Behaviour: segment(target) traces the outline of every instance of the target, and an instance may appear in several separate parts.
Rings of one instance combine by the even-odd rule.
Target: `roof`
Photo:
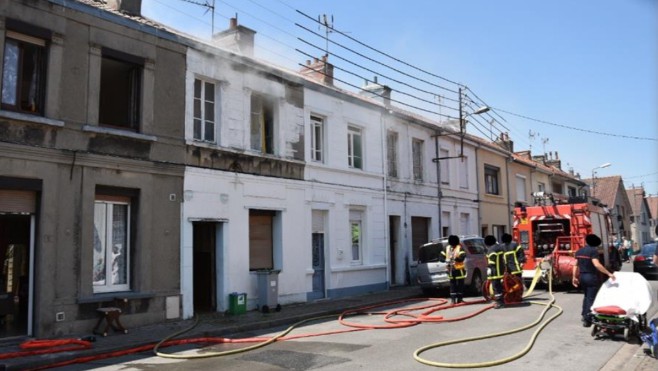
[[[599,199],[602,203],[612,207],[616,204],[617,195],[620,190],[624,190],[622,176],[611,176],[609,177],[597,177],[592,188],[592,196]],[[592,179],[585,179],[586,183],[592,186]]]
[[[649,208],[650,214],[649,218],[654,219],[658,218],[658,196],[648,196],[650,197],[646,197],[646,200]]]
[[[633,215],[640,215],[642,210],[642,205],[644,201],[644,194],[645,196],[644,189],[641,187],[626,189],[626,192],[630,202]]]

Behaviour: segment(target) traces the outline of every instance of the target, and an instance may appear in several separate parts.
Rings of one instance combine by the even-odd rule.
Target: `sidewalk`
[[[330,300],[322,300],[310,303],[286,305],[279,312],[263,313],[254,310],[238,315],[226,315],[219,313],[203,316],[196,327],[184,334],[183,338],[206,337],[232,337],[237,333],[290,325],[303,320],[333,314],[337,315],[347,310],[404,300],[420,296],[420,289],[415,286],[393,288],[388,291]],[[131,329],[128,334],[112,333],[106,337],[97,337],[91,349],[0,360],[0,370],[21,370],[46,366],[81,357],[93,356],[153,344],[171,335],[194,325],[195,320],[182,320]],[[641,371],[658,370],[658,360],[643,354],[643,344],[624,344],[602,369],[608,371],[623,369]],[[19,351],[18,345],[19,341],[0,343],[0,354]],[[91,334],[81,334],[70,338],[84,337]]]

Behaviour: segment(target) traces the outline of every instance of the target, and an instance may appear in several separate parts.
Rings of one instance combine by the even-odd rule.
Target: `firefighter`
[[[503,246],[497,243],[496,238],[491,235],[487,235],[484,239],[485,246],[487,247],[488,271],[488,278],[494,291],[494,299],[495,303],[494,308],[497,309],[504,307],[503,286],[502,280],[506,269],[506,263],[504,257],[505,250]]]
[[[523,264],[524,264],[526,260],[525,253],[522,246],[512,241],[512,237],[509,233],[504,233],[501,238],[501,240],[505,249],[505,253],[504,254],[508,272],[516,276],[520,279],[522,279]]]
[[[448,245],[442,253],[445,256],[445,260],[448,267],[448,273],[450,280],[450,293],[452,304],[455,304],[463,302],[463,294],[464,282],[466,275],[465,265],[464,261],[466,256],[465,252],[460,244],[459,236],[454,235],[450,235],[448,239]]]
[[[596,234],[588,234],[585,238],[586,246],[578,250],[575,254],[575,261],[572,272],[572,284],[576,287],[581,287],[584,293],[581,313],[583,327],[590,327],[592,323],[591,307],[601,283],[597,274],[597,270],[605,275],[612,280],[616,280],[614,274],[610,272],[601,264],[597,247],[601,245],[601,240]]]

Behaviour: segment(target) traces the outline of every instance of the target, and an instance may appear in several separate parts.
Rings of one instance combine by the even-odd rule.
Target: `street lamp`
[[[611,166],[611,163],[605,163],[592,169],[592,197],[596,196],[595,195],[595,177],[596,173],[595,170],[603,168],[607,168],[607,167]]]

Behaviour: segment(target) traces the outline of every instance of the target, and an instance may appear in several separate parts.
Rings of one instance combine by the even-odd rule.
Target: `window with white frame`
[[[499,185],[499,168],[493,166],[485,165],[485,190],[487,194],[498,195],[500,194]]]
[[[460,213],[460,230],[461,234],[466,235],[470,234],[471,233],[470,226],[470,214],[468,213]]]
[[[44,109],[47,53],[46,40],[10,30],[6,30],[5,37],[2,77],[2,109],[32,114],[43,114]],[[7,19],[8,27],[12,22]]]
[[[527,200],[526,193],[526,179],[524,176],[516,174],[516,195],[517,201],[524,202],[528,201]]]
[[[460,188],[463,189],[468,189],[469,187],[469,181],[468,162],[468,158],[467,156],[463,156],[460,160]]]
[[[251,99],[251,104],[250,113],[251,117],[250,134],[250,148],[261,153],[274,154],[274,123],[274,105],[273,100],[257,94],[252,94]]]
[[[120,196],[97,196],[94,206],[93,256],[92,280],[94,293],[124,291],[130,290],[130,256],[131,252],[130,239],[130,198]]]
[[[388,131],[387,136],[387,156],[388,172],[388,176],[395,178],[399,177],[398,176],[398,133],[394,131]]]
[[[412,150],[413,172],[413,177],[415,181],[423,181],[423,150],[424,144],[423,140],[418,139],[414,138],[412,141]]]
[[[212,143],[216,141],[215,137],[216,107],[216,84],[211,82],[200,79],[195,79],[194,84],[193,122],[193,136],[195,140],[205,141]]]
[[[324,162],[324,122],[323,118],[315,115],[311,115],[311,160],[320,163]]]
[[[349,214],[351,250],[351,263],[360,263],[362,259],[363,239],[363,212],[360,210],[350,210]]]
[[[450,162],[446,160],[440,161],[439,159],[440,163],[440,173],[441,183],[445,185],[449,185],[450,183],[450,176],[449,178],[450,173],[449,164]],[[449,150],[445,149],[440,149],[439,153],[439,157],[441,158],[445,158],[449,157]]]
[[[349,126],[348,129],[348,167],[356,169],[363,169],[363,161],[362,154],[363,156],[362,139],[362,131],[360,128]]]

